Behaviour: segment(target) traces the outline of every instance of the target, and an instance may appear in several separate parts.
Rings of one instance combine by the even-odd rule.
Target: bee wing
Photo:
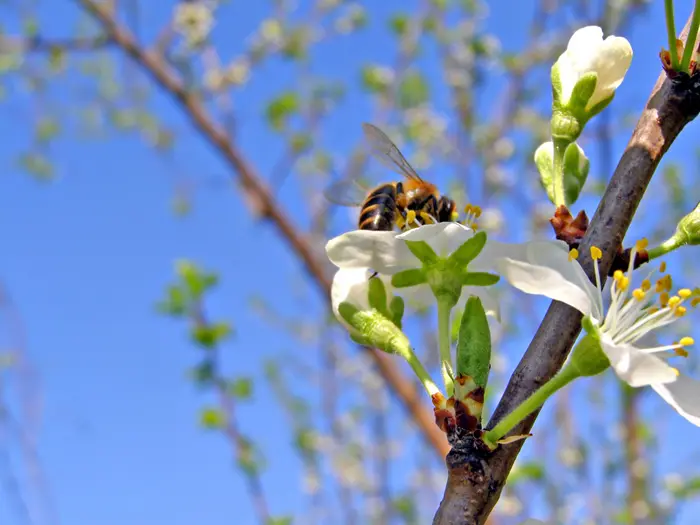
[[[324,190],[324,196],[332,203],[344,206],[358,207],[362,205],[367,195],[369,190],[361,185],[356,179],[346,178],[337,181],[333,183]]]
[[[397,147],[386,134],[374,125],[367,123],[362,124],[366,140],[370,146],[373,156],[386,167],[408,178],[420,182],[424,182],[421,178],[408,162]]]

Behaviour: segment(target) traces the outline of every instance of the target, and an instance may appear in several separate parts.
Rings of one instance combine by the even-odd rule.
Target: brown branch
[[[127,29],[119,25],[107,8],[92,0],[77,0],[101,25],[106,34],[166,92],[177,100],[184,111],[204,138],[211,143],[233,169],[245,193],[259,215],[269,220],[276,228],[302,262],[325,298],[330,301],[330,281],[324,261],[319,260],[309,244],[278,205],[263,181],[234,144],[230,142],[225,131],[210,118],[206,109],[195,95],[187,91],[183,84],[157,53],[142,48]],[[440,455],[444,456],[449,449],[445,437],[435,425],[432,415],[425,407],[423,398],[415,386],[407,380],[398,369],[397,360],[375,349],[368,349],[376,364],[380,374],[403,404],[425,438]]]
[[[591,245],[599,247],[604,254],[600,262],[602,276],[606,276],[644,193],[660,160],[686,124],[693,120],[700,110],[700,77],[695,77],[682,83],[672,82],[662,73],[656,83],[623,155],[620,160],[581,244],[581,262],[589,277],[593,279],[593,269],[589,253]],[[447,456],[448,480],[443,500],[434,521],[434,525],[482,525],[498,500],[511,468],[523,444],[523,440],[500,447],[491,454],[483,452],[471,438],[457,444]],[[488,426],[492,427],[505,415],[509,413],[559,370],[566,358],[580,330],[581,314],[567,305],[554,301],[550,306],[537,332],[512,376]],[[529,433],[539,412],[537,410],[512,430],[513,435]],[[690,18],[683,32],[684,40],[688,31]]]
[[[45,51],[50,52],[55,50],[68,51],[92,51],[109,46],[111,43],[111,39],[104,35],[93,37],[70,38],[60,39],[48,39],[38,35],[31,37],[22,37],[0,36],[0,52],[4,52],[15,51],[19,52],[34,51]]]

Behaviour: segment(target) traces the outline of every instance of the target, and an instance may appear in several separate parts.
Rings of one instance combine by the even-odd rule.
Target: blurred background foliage
[[[109,146],[128,139],[126,166],[141,179],[167,176],[173,224],[195,220],[212,253],[240,255],[246,262],[234,270],[195,259],[186,240],[178,247],[183,258],[159,269],[168,284],[152,297],[152,315],[174,319],[167,327],[180,338],[186,324],[190,366],[186,376],[200,413],[186,413],[192,424],[226,442],[218,458],[241,482],[225,490],[236,511],[208,507],[202,523],[426,523],[431,519],[444,488],[445,474],[441,453],[425,436],[367,351],[354,346],[329,316],[326,293],[333,269],[323,256],[326,239],[354,227],[357,211],[330,206],[320,191],[335,177],[395,178],[370,161],[361,139],[360,122],[369,120],[389,133],[417,169],[463,205],[469,202],[482,206],[481,228],[499,239],[513,241],[552,235],[547,220],[553,210],[540,186],[531,155],[548,136],[550,94],[549,69],[576,27],[593,24],[630,39],[636,54],[633,68],[611,107],[591,123],[580,141],[592,161],[592,172],[578,205],[591,215],[659,70],[656,54],[665,39],[661,6],[642,0],[530,0],[526,1],[430,0],[359,2],[341,0],[77,1],[1,0],[0,5],[0,98],[3,141],[0,203],[24,206],[13,180],[22,177],[42,182],[28,191],[52,193],[53,185],[70,185],[75,159],[89,163],[96,179],[126,150]],[[569,387],[545,408],[489,523],[508,525],[531,515],[567,524],[693,524],[700,481],[697,445],[689,427],[643,391],[627,389],[607,375]],[[73,482],[42,462],[41,403],[52,404],[38,377],[47,373],[27,340],[42,324],[25,322],[12,282],[0,269],[2,319],[0,345],[0,502],[10,523],[70,523],[54,485]],[[633,227],[633,234],[661,241],[693,206],[698,151],[691,142],[681,142],[663,163]],[[547,303],[503,290],[503,322],[493,326],[495,356],[486,406],[491,408],[535,329]],[[432,312],[410,311],[404,323],[422,359],[435,371],[437,358]],[[238,214],[234,227],[203,222],[198,212],[221,200]],[[176,524],[179,518],[161,509],[183,505],[164,498],[151,500],[153,515]],[[691,256],[670,262],[690,282],[697,274]],[[22,222],[7,222],[4,236],[24,236]],[[404,383],[416,387],[399,358],[392,361]],[[221,309],[225,293],[240,299],[237,309]],[[122,221],[140,221],[124,206]],[[13,260],[12,242],[6,242],[3,257]],[[148,353],[134,330],[133,345]],[[140,431],[126,416],[118,424]],[[130,491],[141,490],[136,471]],[[68,148],[78,148],[79,156],[61,155]],[[87,338],[97,342],[103,336],[96,330]],[[112,304],[93,305],[110,313]],[[693,335],[688,323],[678,329]]]

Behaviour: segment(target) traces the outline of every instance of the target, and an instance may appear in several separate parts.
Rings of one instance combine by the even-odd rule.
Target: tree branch
[[[693,120],[700,110],[700,76],[680,82],[670,81],[663,72],[656,83],[623,155],[619,162],[580,247],[580,261],[589,277],[593,280],[593,268],[590,256],[590,246],[598,246],[604,254],[600,262],[601,277],[606,275],[644,193],[660,160],[686,124]],[[500,447],[493,453],[484,452],[473,437],[456,444],[447,456],[448,480],[443,500],[434,521],[434,525],[482,525],[497,502],[511,468],[523,444],[523,440]],[[550,306],[537,332],[512,376],[488,426],[489,429],[559,371],[580,331],[581,314],[567,305],[554,301]],[[537,410],[511,431],[513,435],[529,433],[539,412]],[[685,41],[690,23],[689,19],[681,36]]]
[[[9,52],[46,51],[50,52],[55,50],[68,51],[92,51],[109,46],[113,42],[105,35],[101,35],[93,37],[70,38],[60,39],[48,39],[38,35],[31,37],[20,37],[0,36],[0,52]]]
[[[204,138],[213,145],[233,169],[247,197],[259,215],[271,221],[299,258],[325,298],[330,301],[330,282],[325,263],[317,258],[310,246],[279,206],[261,178],[228,137],[225,131],[209,115],[199,99],[187,90],[181,81],[156,52],[143,49],[128,30],[120,25],[113,17],[108,8],[92,0],[75,0],[97,20],[111,40],[148,74],[165,92],[173,96]],[[444,434],[436,427],[432,414],[426,408],[423,397],[412,383],[408,381],[398,369],[398,360],[375,349],[368,349],[381,375],[402,403],[426,439],[438,453],[444,456],[449,449]]]

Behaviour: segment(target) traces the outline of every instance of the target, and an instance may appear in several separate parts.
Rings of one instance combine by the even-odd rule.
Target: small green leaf
[[[166,298],[157,305],[157,309],[162,313],[176,317],[181,316],[187,311],[187,302],[186,297],[183,291],[179,286],[171,285],[168,289]]]
[[[468,272],[463,276],[462,283],[463,286],[491,286],[497,283],[500,279],[499,275],[492,274],[485,272]]]
[[[491,336],[487,318],[480,299],[472,295],[467,301],[460,326],[457,347],[457,374],[471,377],[478,387],[485,387],[488,379],[491,355]]]
[[[423,269],[417,268],[415,269],[410,269],[401,271],[393,275],[391,282],[395,288],[402,288],[414,286],[427,283],[427,277]]]
[[[307,454],[312,453],[316,451],[316,446],[313,432],[310,430],[305,428],[301,428],[295,433],[295,437],[294,441],[297,448],[301,451]]]
[[[210,430],[223,428],[226,424],[226,417],[220,409],[212,407],[208,407],[201,410],[200,415],[200,424],[205,428]]]
[[[404,241],[413,255],[425,264],[433,264],[438,261],[438,257],[434,250],[430,246],[429,244],[423,241]]]
[[[253,391],[253,381],[249,378],[239,378],[235,380],[228,383],[227,388],[228,393],[234,397],[243,400],[249,399],[252,395]]]
[[[585,111],[585,108],[595,91],[598,78],[597,73],[589,72],[580,77],[573,89],[571,94],[571,98],[568,105],[577,111]]]
[[[409,20],[406,14],[401,13],[393,16],[389,19],[389,24],[390,28],[393,32],[399,36],[405,35],[408,29],[409,24]]]
[[[298,111],[300,106],[297,94],[292,91],[288,91],[281,94],[270,102],[266,109],[266,116],[268,121],[272,128],[279,131],[284,128],[289,118]]]
[[[304,27],[293,29],[287,36],[282,46],[281,52],[284,57],[294,60],[302,59],[306,54],[308,43],[307,31]]]
[[[482,231],[477,233],[458,248],[449,256],[448,260],[455,266],[466,266],[474,260],[481,252],[486,244],[487,238],[486,233]]]
[[[214,364],[209,360],[204,360],[204,361],[192,369],[190,371],[189,375],[197,385],[201,387],[210,385],[214,378]]]
[[[283,517],[269,517],[265,525],[291,525],[293,522],[292,517],[285,516]]]
[[[206,349],[211,349],[216,347],[231,334],[231,326],[225,322],[219,322],[206,325],[198,325],[193,328],[191,334],[194,341]]]

